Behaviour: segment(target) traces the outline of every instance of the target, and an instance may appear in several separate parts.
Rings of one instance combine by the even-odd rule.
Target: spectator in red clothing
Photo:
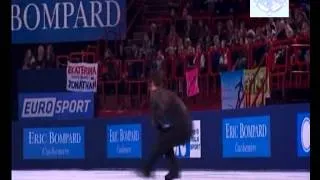
[[[35,59],[32,53],[31,49],[28,49],[25,54],[23,67],[22,68],[23,70],[27,70],[32,69],[32,65],[35,61]]]

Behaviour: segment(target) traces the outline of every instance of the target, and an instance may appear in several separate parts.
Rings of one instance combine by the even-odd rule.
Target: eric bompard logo
[[[124,145],[120,143],[136,143],[140,142],[140,132],[139,130],[131,129],[122,129],[122,128],[117,130],[109,129],[109,142],[112,143],[116,143],[120,145],[117,145],[116,149],[119,154],[127,154],[132,152],[132,147],[128,146],[124,146]]]
[[[27,128],[23,129],[23,158],[26,159],[83,159],[85,154],[84,151],[84,140],[85,142],[84,133],[84,127],[65,127],[61,128]]]
[[[106,154],[108,158],[141,158],[142,153],[141,149],[142,149],[141,129],[141,125],[139,124],[127,124],[123,125],[107,125],[106,133],[107,135],[107,141],[106,146],[107,144],[106,150],[107,150]]]
[[[88,111],[89,104],[92,103],[90,99],[82,100],[57,100],[57,98],[53,97],[46,97],[44,98],[24,98],[22,110],[21,115],[22,118],[26,118],[45,117],[52,117],[56,114],[69,113],[83,113]]]
[[[82,142],[82,138],[80,133],[60,133],[52,131],[40,133],[40,132],[33,131],[29,131],[28,134],[28,144],[31,145],[49,145],[70,144],[79,144]],[[44,156],[62,156],[69,155],[71,151],[67,148],[57,148],[54,146],[49,147],[47,146],[43,146],[41,150],[41,155]]]

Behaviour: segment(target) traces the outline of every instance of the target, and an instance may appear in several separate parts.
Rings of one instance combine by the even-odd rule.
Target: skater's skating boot
[[[178,173],[169,173],[165,176],[165,180],[171,180],[180,178],[180,174]]]

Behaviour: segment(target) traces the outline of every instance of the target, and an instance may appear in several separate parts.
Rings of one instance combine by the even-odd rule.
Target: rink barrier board
[[[298,157],[298,148],[297,137],[298,139],[297,117],[299,113],[309,113],[309,104],[294,104],[292,105],[280,105],[257,108],[237,110],[215,111],[197,111],[191,113],[194,120],[200,120],[201,124],[201,158],[180,158],[179,163],[182,168],[193,169],[245,170],[308,170],[310,167],[310,160],[309,156]],[[98,169],[102,168],[113,169],[118,169],[137,168],[141,163],[141,159],[137,158],[107,158],[107,139],[106,130],[107,126],[114,125],[141,124],[141,154],[142,158],[146,157],[150,151],[150,146],[154,141],[155,133],[151,126],[149,116],[148,115],[138,116],[107,118],[101,118],[86,120],[47,120],[43,121],[39,120],[22,121],[14,122],[12,126],[12,147],[13,151],[12,156],[12,169],[72,169],[76,168],[85,169]],[[70,127],[84,127],[84,151],[85,155],[83,159],[24,159],[23,154],[23,131],[27,128],[60,128]],[[270,156],[258,157],[223,157],[223,120],[233,118],[253,117],[269,116],[270,120]],[[157,166],[159,168],[166,167],[166,162],[162,158]]]

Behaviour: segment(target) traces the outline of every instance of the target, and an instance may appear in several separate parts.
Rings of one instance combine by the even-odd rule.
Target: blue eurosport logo
[[[298,113],[297,116],[297,155],[300,157],[309,157],[310,155],[310,114],[309,112],[305,112],[303,113]]]
[[[31,93],[27,94],[19,94],[19,119],[40,119],[57,120],[80,119],[86,119],[93,118],[94,114],[94,93]]]
[[[107,155],[105,155],[109,158],[141,158],[142,154],[141,148],[142,144],[141,133],[141,125],[139,124],[124,124],[122,125],[107,125],[106,131],[107,139],[107,144],[106,142],[107,148]]]
[[[23,159],[84,159],[85,155],[84,145],[85,143],[84,131],[84,127],[65,127],[61,128],[23,128]]]
[[[224,158],[242,158],[265,157],[271,157],[270,148],[270,116],[253,116],[251,117],[247,117],[227,118],[223,119],[222,129],[223,155]]]
[[[68,42],[77,41],[93,41],[100,37],[105,37],[109,40],[114,40],[118,38],[125,38],[126,30],[126,0],[13,0],[11,6],[11,21],[12,41],[14,44],[31,43]]]

